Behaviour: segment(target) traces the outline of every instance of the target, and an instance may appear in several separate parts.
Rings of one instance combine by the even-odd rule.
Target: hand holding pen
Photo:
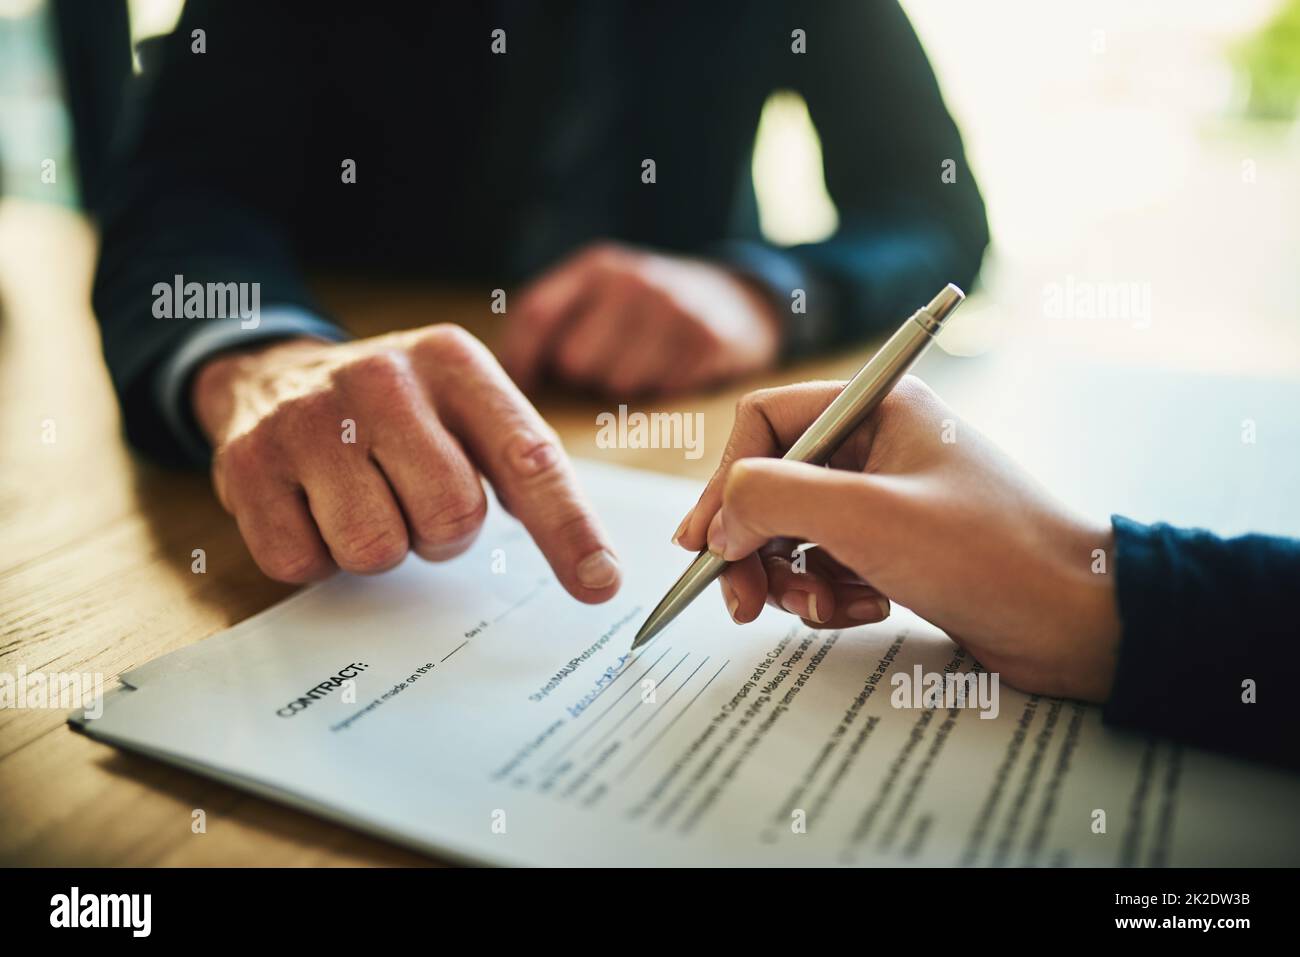
[[[674,536],[686,550],[705,550],[727,566],[721,582],[724,603],[737,623],[753,622],[766,603],[798,615],[811,628],[843,628],[881,620],[895,601],[937,625],[1013,687],[1100,702],[1109,694],[1120,630],[1112,575],[1093,574],[1095,549],[1112,558],[1113,534],[1107,522],[1089,522],[1066,509],[918,379],[906,376],[847,437],[823,466],[780,458],[844,391],[840,383],[814,382],[754,393],[742,402],[720,466]],[[816,542],[799,563],[795,548],[805,542]]]

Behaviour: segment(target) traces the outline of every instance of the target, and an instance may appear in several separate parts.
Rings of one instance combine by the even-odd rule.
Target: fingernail
[[[683,519],[673,535],[671,540],[673,545],[679,545],[679,539],[686,532],[692,513],[688,513]]]
[[[810,606],[812,597],[810,593],[799,591],[788,591],[781,597],[781,605],[788,612],[802,618],[811,618],[809,604]]]
[[[729,614],[736,623],[741,623],[737,616],[737,612],[740,602],[729,583],[723,577],[720,582],[723,595]]]
[[[576,570],[579,581],[587,588],[598,589],[607,587],[615,583],[618,577],[619,566],[614,556],[608,551],[603,549],[589,555],[579,563]]]
[[[887,599],[881,598],[863,598],[849,604],[845,610],[846,615],[852,619],[865,622],[880,621],[889,616],[890,605]]]
[[[809,592],[807,601],[810,619],[821,623],[827,620],[819,614],[817,602],[817,597],[815,593]]]
[[[726,535],[721,518],[721,512],[711,522],[708,533],[708,547],[709,551],[719,556],[724,556],[727,542]]]

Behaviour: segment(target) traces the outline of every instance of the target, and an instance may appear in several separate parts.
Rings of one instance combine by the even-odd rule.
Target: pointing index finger
[[[456,330],[450,343],[431,342],[417,349],[417,364],[425,366],[424,380],[433,384],[434,401],[445,424],[460,438],[475,463],[485,474],[503,505],[523,524],[546,557],[560,582],[575,598],[588,603],[601,603],[616,594],[621,578],[618,562],[607,536],[578,485],[570,463],[555,434],[484,347],[466,333]]]

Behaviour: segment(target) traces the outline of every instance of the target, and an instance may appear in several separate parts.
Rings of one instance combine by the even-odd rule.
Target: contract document
[[[414,559],[373,579],[339,575],[213,637],[125,674],[96,719],[73,718],[85,733],[446,859],[517,865],[1291,865],[1300,855],[1300,777],[1104,728],[1097,707],[1021,693],[993,679],[937,629],[898,607],[887,622],[843,631],[814,631],[770,608],[750,626],[733,624],[714,588],[635,656],[628,649],[636,629],[691,557],[667,540],[701,488],[694,482],[582,462],[579,475],[612,536],[624,567],[624,590],[607,605],[583,606],[565,593],[522,528],[496,506],[472,551],[437,566]]]

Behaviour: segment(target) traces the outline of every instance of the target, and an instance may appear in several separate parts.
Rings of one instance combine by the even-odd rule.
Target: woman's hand
[[[1120,630],[1115,598],[1111,528],[1070,514],[989,441],[959,419],[922,381],[908,376],[834,456],[829,468],[777,460],[840,391],[844,383],[818,382],[756,392],[742,400],[722,462],[674,539],[689,551],[705,547],[735,563],[722,578],[723,597],[737,622],[753,621],[766,601],[796,614],[812,627],[838,628],[882,620],[896,600],[945,631],[990,670],[1021,690],[1099,701],[1109,694]],[[800,556],[794,549],[802,542],[818,543]]]

